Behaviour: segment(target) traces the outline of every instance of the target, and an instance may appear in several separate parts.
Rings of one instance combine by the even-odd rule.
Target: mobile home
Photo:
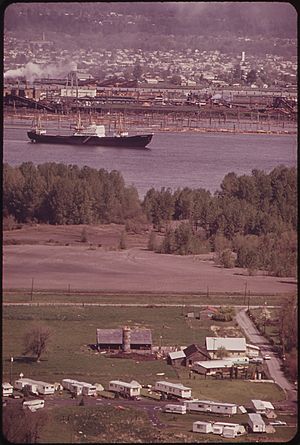
[[[266,426],[260,414],[254,413],[248,413],[249,418],[248,419],[248,424],[253,432],[266,432]]]
[[[33,379],[26,378],[22,378],[17,380],[16,380],[14,384],[14,388],[18,390],[22,390],[26,387],[31,393],[36,394],[40,394],[45,395],[54,394],[55,390],[55,389],[54,385],[46,382],[33,380]]]
[[[27,408],[31,411],[33,412],[37,410],[37,409],[44,408],[45,402],[44,400],[40,399],[34,399],[36,400],[32,400],[24,401],[23,403],[23,407],[24,409]]]
[[[225,437],[235,437],[246,433],[246,431],[243,425],[233,423],[221,422],[215,422],[214,425],[217,429],[217,427],[223,428],[221,434]]]
[[[192,431],[194,432],[203,433],[212,433],[213,431],[212,423],[210,422],[201,421],[197,421],[193,423]]]
[[[275,409],[271,402],[267,401],[258,400],[256,399],[251,400],[251,401],[254,407],[255,412],[258,414],[262,414],[269,418],[276,418],[277,416],[275,412]]]
[[[82,393],[83,395],[92,396],[96,394],[97,393],[97,389],[96,386],[93,385],[88,383],[83,382]]]
[[[6,397],[12,395],[13,393],[13,386],[9,383],[6,382],[2,383],[2,396]]]
[[[235,404],[220,402],[208,401],[204,400],[192,399],[194,400],[186,401],[184,402],[187,408],[187,411],[195,411],[206,412],[217,413],[230,416],[231,415],[237,414],[238,408],[239,407]]]
[[[187,399],[191,398],[191,388],[187,387],[180,383],[173,383],[165,381],[159,381],[155,383],[154,390],[162,393],[169,396],[173,396]]]
[[[140,393],[141,385],[136,382],[137,383],[129,383],[117,380],[114,380],[109,382],[109,390],[116,393],[120,394],[126,397],[130,397],[132,398],[140,396]]]
[[[186,414],[187,410],[186,411],[186,406],[184,405],[171,404],[167,404],[165,407],[164,411],[170,413]]]

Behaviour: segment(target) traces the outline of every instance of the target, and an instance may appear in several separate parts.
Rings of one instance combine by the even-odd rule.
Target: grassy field
[[[81,292],[69,292],[67,288],[66,291],[30,291],[26,290],[10,291],[7,290],[3,292],[3,303],[19,303],[23,302],[28,303],[32,302],[35,303],[82,303],[134,304],[139,303],[150,305],[161,304],[177,304],[186,306],[201,305],[248,305],[248,296],[245,298],[244,294],[226,293],[221,294],[208,292],[196,294],[186,293],[151,293],[147,292],[141,293],[135,293],[131,292],[119,294],[118,293]],[[284,302],[287,296],[278,294],[263,295],[259,294],[251,294],[249,298],[249,304],[252,305],[279,305]]]
[[[233,443],[229,440],[217,435],[192,433],[192,423],[197,420],[216,421],[216,416],[211,414],[195,413],[189,413],[185,415],[176,415],[162,412],[158,414],[159,419],[167,427],[159,429],[152,426],[145,412],[131,408],[121,408],[108,406],[104,407],[83,407],[59,408],[48,412],[48,422],[41,432],[39,442],[44,443],[189,443],[218,442]],[[293,438],[296,433],[296,427],[278,427],[275,434],[248,434],[235,439],[238,442],[286,442]],[[247,415],[239,414],[230,419],[219,416],[217,420],[221,421],[247,424]]]
[[[136,380],[143,384],[152,384],[160,378],[157,373],[164,373],[163,377],[175,382],[179,381],[192,388],[194,397],[243,404],[249,403],[251,398],[259,398],[272,401],[284,400],[284,393],[274,384],[257,384],[240,380],[217,380],[197,375],[191,379],[186,368],[176,369],[166,364],[166,360],[162,359],[150,361],[114,358],[110,358],[91,350],[89,345],[95,342],[97,328],[115,328],[125,325],[146,327],[152,329],[153,340],[154,344],[171,345],[188,345],[195,342],[204,346],[205,337],[211,334],[210,324],[223,327],[236,326],[234,321],[226,323],[206,320],[190,320],[186,318],[181,307],[147,307],[142,309],[138,307],[99,307],[83,306],[75,307],[57,306],[45,307],[3,306],[3,380],[9,380],[11,370],[14,380],[22,372],[24,376],[52,382],[59,382],[64,378],[73,378],[94,383],[100,383],[107,388],[109,380],[120,378],[126,381]],[[161,413],[169,427],[160,432],[153,427],[145,413],[135,410],[118,411],[114,408],[106,407],[73,407],[52,409],[48,411],[48,422],[43,431],[40,442],[55,443],[79,442],[84,443],[109,443],[125,441],[135,443],[138,437],[141,443],[158,442],[200,442],[208,440],[208,436],[191,434],[192,417],[180,416],[176,417]],[[48,352],[43,356],[41,362],[37,363],[22,355],[24,334],[38,321],[52,329],[52,337]],[[213,441],[225,441],[221,438],[213,436]],[[11,368],[11,355],[15,358]],[[129,425],[128,434],[123,432]],[[270,434],[270,440],[274,440],[275,436]],[[280,435],[284,434],[284,429],[280,429]]]

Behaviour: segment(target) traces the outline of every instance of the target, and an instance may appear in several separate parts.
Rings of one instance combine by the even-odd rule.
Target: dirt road
[[[266,338],[262,336],[256,327],[246,313],[246,309],[242,309],[236,314],[236,319],[242,329],[247,335],[251,343],[255,345],[259,346],[263,354],[267,354],[271,356],[271,359],[266,361],[267,363],[268,369],[272,378],[284,391],[288,400],[292,402],[297,400],[297,393],[293,386],[286,378],[281,368],[282,361],[277,357],[276,357],[269,342]]]

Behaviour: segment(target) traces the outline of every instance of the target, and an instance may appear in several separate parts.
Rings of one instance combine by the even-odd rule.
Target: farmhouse
[[[246,356],[246,341],[244,337],[239,338],[237,337],[206,337],[206,349],[209,354],[212,359],[218,358],[217,352],[219,348],[224,348],[227,352],[230,357]]]
[[[254,399],[255,400],[251,400],[252,403],[254,407],[255,412],[258,414],[263,414],[268,418],[276,418],[277,416],[275,412],[275,409],[271,402]]]
[[[183,351],[186,357],[185,361],[185,365],[188,366],[192,365],[195,361],[201,361],[210,360],[211,357],[205,348],[201,347],[196,344],[191,344],[191,345],[184,349]]]
[[[162,393],[168,396],[173,396],[183,398],[191,398],[191,388],[187,387],[180,383],[173,383],[165,381],[159,381],[155,383],[154,390]]]
[[[97,329],[96,334],[96,344],[98,350],[123,350],[124,352],[139,351],[152,351],[152,335],[150,329],[132,329],[129,327],[125,327],[122,329]]]
[[[266,432],[266,426],[260,414],[254,413],[248,413],[249,418],[248,419],[248,424],[253,432]]]
[[[179,351],[171,352],[168,355],[167,359],[167,363],[175,367],[180,366],[191,366],[196,361],[203,360],[210,360],[210,356],[206,350],[195,344],[191,344],[191,345]]]
[[[233,377],[233,367],[241,367],[248,366],[249,362],[248,357],[237,357],[235,358],[226,358],[222,360],[211,360],[195,362],[192,366],[192,370],[200,374],[207,375],[207,376],[211,375],[215,375],[219,373],[222,373],[227,370],[229,374],[231,372]]]
[[[246,353],[248,357],[253,358],[258,357],[260,353],[260,348],[257,346],[249,344],[246,344]]]
[[[187,411],[209,412],[214,413],[224,414],[229,416],[232,415],[237,414],[238,406],[234,404],[223,402],[218,402],[203,400],[194,399],[183,403],[187,406]]]
[[[186,357],[185,352],[184,354],[183,350],[179,350],[181,351],[177,351],[171,352],[169,353],[167,359],[167,364],[177,367],[178,366],[185,365]]]

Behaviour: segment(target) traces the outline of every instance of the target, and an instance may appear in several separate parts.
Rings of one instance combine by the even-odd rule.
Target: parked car
[[[279,421],[269,422],[270,425],[275,426],[285,426],[288,424],[284,421],[283,421],[277,420]]]
[[[271,358],[272,357],[268,354],[267,354],[262,358],[265,360],[270,360]]]

